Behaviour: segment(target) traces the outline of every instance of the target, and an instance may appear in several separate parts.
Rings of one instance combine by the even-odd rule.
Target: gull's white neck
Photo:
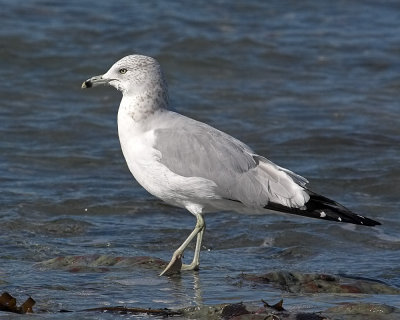
[[[123,96],[120,105],[118,113],[125,116],[129,117],[135,122],[140,122],[144,121],[149,117],[158,111],[167,109],[168,105],[168,95],[167,91],[161,83],[160,85],[154,85],[150,87],[143,90],[144,88],[138,92],[137,91],[132,93],[128,92],[123,92]]]

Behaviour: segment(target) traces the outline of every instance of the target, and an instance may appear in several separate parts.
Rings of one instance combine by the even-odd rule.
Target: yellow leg
[[[203,235],[205,230],[205,223],[203,218],[201,216],[203,226],[201,230],[197,235],[196,244],[196,246],[192,263],[188,265],[183,264],[181,268],[181,270],[198,270],[200,262],[199,261],[201,247]]]
[[[205,223],[203,218],[200,213],[193,213],[197,219],[196,225],[194,229],[188,237],[182,244],[174,253],[171,260],[167,266],[159,276],[166,275],[170,275],[178,272],[181,270],[197,270],[199,266],[199,258],[201,247],[202,239],[205,227]],[[193,260],[190,265],[182,265],[182,257],[184,251],[188,245],[197,234],[196,247]]]

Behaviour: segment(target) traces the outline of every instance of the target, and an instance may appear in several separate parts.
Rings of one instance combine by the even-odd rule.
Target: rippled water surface
[[[400,35],[399,31],[400,7],[397,1],[356,2],[308,1],[221,1],[186,3],[182,1],[20,1],[2,0],[0,15],[0,99],[0,286],[22,301],[30,294],[38,302],[34,310],[47,310],[40,315],[53,319],[61,309],[75,310],[108,305],[169,308],[218,303],[285,299],[286,307],[316,310],[342,302],[343,296],[321,295],[294,295],[277,289],[238,285],[237,278],[241,273],[263,273],[273,270],[341,274],[378,280],[394,287],[400,288],[399,192],[400,188]],[[356,211],[381,222],[383,226],[368,228],[284,215],[246,216],[228,212],[206,215],[207,228],[199,273],[186,272],[174,279],[158,278],[159,269],[128,267],[106,269],[66,270],[60,267],[46,268],[37,263],[58,257],[102,255],[112,257],[152,256],[167,260],[194,227],[195,220],[188,212],[167,206],[144,191],[131,176],[120,151],[116,123],[120,94],[109,88],[86,91],[79,89],[83,80],[106,71],[116,60],[132,52],[155,56],[162,65],[168,82],[172,104],[177,111],[217,127],[246,142],[260,154],[308,178],[312,189],[339,201]],[[400,307],[399,295],[363,295],[346,297],[347,301],[370,301]]]

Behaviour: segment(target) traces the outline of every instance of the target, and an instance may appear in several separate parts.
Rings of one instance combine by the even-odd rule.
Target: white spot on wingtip
[[[342,221],[341,217],[338,217],[338,221]]]
[[[326,216],[326,214],[323,210],[322,212],[321,210],[320,215],[321,218],[325,218]]]

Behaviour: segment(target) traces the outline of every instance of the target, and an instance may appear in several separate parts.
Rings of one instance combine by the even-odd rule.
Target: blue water
[[[273,270],[290,270],[359,276],[383,281],[394,287],[400,287],[399,191],[400,187],[400,108],[400,36],[399,29],[400,5],[395,1],[365,2],[333,1],[219,1],[188,3],[181,1],[25,1],[2,0],[0,15],[0,99],[0,286],[22,301],[30,295],[38,302],[33,310],[42,310],[41,318],[68,317],[56,313],[59,309],[77,310],[106,305],[171,308],[230,302],[286,299],[286,307],[320,310],[343,301],[341,296],[294,296],[273,288],[265,291],[249,286],[237,286],[234,279],[242,273],[261,273]],[[99,254],[126,257],[143,255],[168,259],[194,226],[194,218],[185,211],[167,206],[148,194],[132,178],[121,153],[117,134],[116,117],[120,95],[110,88],[82,91],[79,86],[85,79],[104,72],[119,58],[132,53],[151,55],[160,61],[168,82],[173,107],[180,112],[210,124],[246,142],[260,154],[308,178],[312,189],[341,202],[355,211],[382,222],[380,227],[368,228],[282,215],[251,216],[221,213],[206,216],[207,228],[199,273],[183,273],[179,281],[157,277],[159,270],[137,268],[72,273],[61,268],[43,269],[36,264],[57,257]],[[400,307],[399,296],[350,296],[346,301],[376,301]],[[0,313],[0,318],[8,319],[10,315]]]

